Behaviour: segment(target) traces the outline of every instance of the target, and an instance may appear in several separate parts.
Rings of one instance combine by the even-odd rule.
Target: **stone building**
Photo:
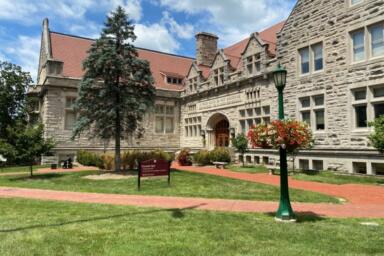
[[[144,139],[138,140],[132,138],[124,142],[123,148],[138,148],[147,150],[157,148],[173,151],[186,147],[196,150],[204,148],[211,149],[217,146],[230,147],[230,138],[237,133],[245,133],[252,124],[267,123],[277,118],[277,93],[271,78],[271,72],[280,61],[287,69],[288,74],[285,92],[285,105],[287,117],[298,119],[309,123],[315,136],[315,148],[300,152],[295,159],[296,166],[305,169],[328,169],[371,174],[384,174],[384,158],[368,144],[367,136],[371,131],[366,122],[384,113],[384,2],[379,0],[299,0],[288,19],[223,49],[217,49],[218,36],[203,32],[196,34],[196,59],[139,48],[139,57],[149,60],[157,89],[156,110],[145,117],[146,129]],[[100,151],[112,148],[114,144],[103,141],[89,140],[86,136],[74,141],[70,141],[71,129],[76,117],[71,106],[77,95],[77,87],[83,73],[81,64],[93,40],[49,31],[47,19],[43,25],[38,80],[37,85],[33,92],[40,97],[39,115],[45,126],[45,136],[54,138],[58,142],[54,152],[59,158],[82,149]],[[277,164],[278,154],[273,150],[252,149],[244,156],[247,163]]]

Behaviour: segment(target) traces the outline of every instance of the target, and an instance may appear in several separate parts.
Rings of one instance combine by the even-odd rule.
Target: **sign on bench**
[[[148,161],[144,161],[139,164],[138,179],[138,189],[140,189],[141,183],[141,178],[144,177],[168,176],[168,186],[170,183],[170,162],[163,160],[146,160]]]

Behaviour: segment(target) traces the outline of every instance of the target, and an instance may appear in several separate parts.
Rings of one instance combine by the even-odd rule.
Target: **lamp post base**
[[[275,217],[275,221],[279,222],[288,223],[293,223],[297,222],[297,219],[295,218],[287,219],[283,218]]]

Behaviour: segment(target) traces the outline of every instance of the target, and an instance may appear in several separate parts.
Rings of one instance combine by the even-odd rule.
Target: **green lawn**
[[[0,167],[0,174],[3,173],[20,172],[30,172],[30,166],[17,166],[15,167]],[[33,166],[33,168],[34,172],[35,171],[40,168],[45,168],[50,167],[47,165],[37,165]]]
[[[36,188],[69,191],[91,192],[104,193],[153,195],[174,196],[195,197],[216,198],[237,199],[254,200],[279,201],[279,187],[238,180],[210,175],[201,174],[176,171],[172,171],[171,186],[167,185],[166,178],[154,178],[142,181],[142,188],[139,192],[137,189],[137,178],[134,177],[128,180],[94,180],[84,179],[83,176],[97,173],[97,171],[87,171],[89,172],[67,173],[43,174],[35,175],[32,179],[26,175],[10,176],[0,176],[0,186],[6,186]],[[326,202],[337,203],[338,199],[318,193],[291,189],[291,201],[306,202]]]
[[[268,168],[265,168],[267,167],[261,165],[257,166],[248,166],[230,165],[226,167],[226,168],[232,171],[238,172],[255,173],[266,173],[268,172]]]
[[[293,176],[294,179],[301,180],[320,182],[324,183],[339,184],[368,184],[377,185],[384,184],[384,177],[362,176],[347,175],[343,175],[328,171],[320,171],[319,173],[314,175],[310,175],[302,173],[295,173]]]
[[[384,177],[376,176],[362,176],[343,174],[339,174],[335,172],[327,171],[321,171],[316,174],[309,174],[301,173],[297,171],[290,175],[293,179],[300,180],[319,182],[323,183],[338,184],[368,184],[377,185],[384,184]],[[263,166],[247,166],[243,167],[231,165],[232,166],[228,166],[228,169],[239,172],[256,173],[264,173],[269,172],[267,168]]]
[[[36,255],[147,255],[260,255],[384,255],[384,219],[333,219],[317,217],[299,216],[299,223],[279,223],[274,221],[273,216],[260,214],[210,212],[187,209],[160,209],[91,204],[84,204],[17,199],[0,199],[0,252],[1,256]],[[369,221],[379,223],[379,226],[364,226],[359,223]]]

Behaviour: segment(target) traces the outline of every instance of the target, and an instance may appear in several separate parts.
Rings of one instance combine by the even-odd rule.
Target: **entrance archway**
[[[216,147],[228,147],[230,144],[230,124],[228,118],[224,115],[220,113],[216,113],[209,118],[206,128],[207,128],[207,136],[206,140],[207,144],[206,145],[208,149],[212,149]]]
[[[219,122],[216,125],[214,129],[215,135],[215,146],[218,147],[228,147],[229,145],[229,122],[226,120],[224,119]]]

